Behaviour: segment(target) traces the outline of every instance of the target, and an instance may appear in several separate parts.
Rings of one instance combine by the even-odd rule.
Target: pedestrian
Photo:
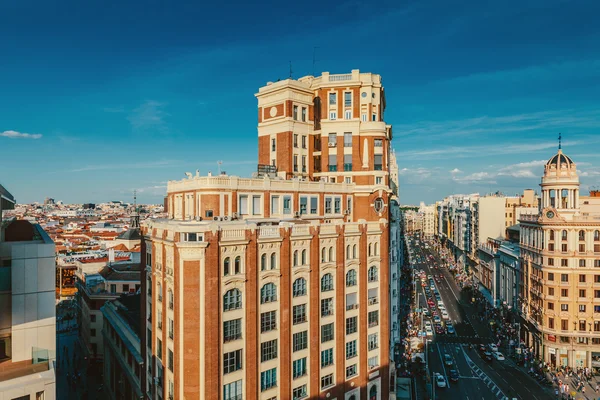
[[[600,390],[600,386],[598,383],[595,388],[595,392],[598,393]]]

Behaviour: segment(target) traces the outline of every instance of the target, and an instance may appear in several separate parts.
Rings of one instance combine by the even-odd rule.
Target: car
[[[487,351],[487,349],[485,345],[483,344],[482,343],[479,347],[479,352],[482,353],[488,352]]]
[[[424,308],[422,312],[424,313],[422,314],[426,317],[429,316],[429,310],[426,308]]]
[[[505,359],[504,355],[500,352],[494,352],[493,354],[495,359],[501,361],[505,360]]]
[[[447,333],[450,334],[454,334],[455,332],[455,330],[452,324],[447,324],[446,327]]]
[[[437,278],[434,280],[438,283],[441,281],[439,280],[441,279]]]
[[[448,313],[444,310],[441,314],[442,314],[442,319],[447,320],[449,319],[449,317]]]
[[[441,319],[438,315],[434,315],[433,318],[434,323],[441,323]]]
[[[491,352],[498,352],[498,347],[494,344],[489,344],[488,347]]]
[[[436,334],[445,334],[445,330],[444,329],[441,325],[437,324],[435,326],[435,330]]]
[[[436,373],[435,378],[436,386],[440,388],[444,388],[447,386],[445,378],[440,374],[438,373]]]
[[[449,372],[450,379],[449,377],[449,379],[454,382],[457,382],[459,379],[459,375],[457,371],[453,369]]]
[[[431,328],[429,326],[425,331],[427,336],[433,336],[433,332]]]
[[[483,356],[484,360],[488,362],[492,362],[493,358],[492,353],[488,351],[485,351],[483,354]]]
[[[444,364],[447,366],[452,366],[453,364],[453,360],[451,356],[449,354],[445,353],[443,359],[444,357]]]

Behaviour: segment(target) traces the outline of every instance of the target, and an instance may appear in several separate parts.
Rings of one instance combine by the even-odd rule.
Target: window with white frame
[[[271,214],[279,214],[280,212],[279,205],[280,197],[278,196],[271,196]]]
[[[297,379],[299,377],[306,375],[307,371],[307,359],[308,358],[304,357],[293,361],[293,379]]]
[[[223,396],[224,400],[241,400],[243,395],[242,392],[242,379],[228,384],[223,385]]]
[[[333,364],[333,350],[331,347],[330,349],[326,349],[322,351],[321,352],[321,368],[323,368]]]
[[[252,199],[252,206],[253,208],[252,213],[253,215],[257,215],[262,214],[261,205],[261,196],[253,196]]]
[[[261,304],[263,304],[273,302],[277,300],[277,289],[274,283],[266,283],[261,289]]]
[[[346,343],[346,359],[350,359],[351,358],[356,357],[357,353],[357,342],[356,340],[352,340],[352,341]]]
[[[293,297],[298,297],[307,295],[306,294],[306,280],[303,278],[298,278],[294,281],[293,286]]]
[[[249,214],[248,213],[248,196],[246,195],[240,195],[239,198],[239,210],[240,214],[245,215]]]

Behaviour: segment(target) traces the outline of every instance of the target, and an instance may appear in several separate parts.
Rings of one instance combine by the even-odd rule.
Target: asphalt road
[[[427,354],[429,369],[432,374],[439,373],[446,378],[447,388],[435,388],[435,399],[453,399],[480,400],[514,398],[525,400],[542,400],[554,398],[549,389],[543,387],[517,367],[510,358],[503,361],[495,360],[488,362],[482,359],[477,348],[479,344],[487,344],[492,342],[491,333],[485,322],[474,316],[474,310],[460,290],[447,268],[434,268],[443,264],[432,246],[428,249],[417,243],[413,249],[413,257],[419,257],[424,261],[415,264],[417,269],[424,270],[427,275],[438,276],[439,282],[434,282],[456,331],[456,334],[435,334],[428,345]],[[418,280],[416,292],[421,294],[419,307],[426,307],[426,295]],[[448,380],[451,368],[459,373],[459,382],[453,382]],[[444,354],[452,356],[453,366],[444,365]],[[428,255],[433,255],[434,260],[429,261]],[[469,349],[469,344],[473,344],[473,349]]]

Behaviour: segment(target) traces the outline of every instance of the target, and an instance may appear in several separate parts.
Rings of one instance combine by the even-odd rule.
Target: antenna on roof
[[[559,144],[558,148],[560,151],[562,147],[561,140],[562,142],[562,137],[560,132],[558,138]]]
[[[292,64],[290,60],[289,63],[289,77],[291,80],[292,76],[292,72],[293,74],[292,68]]]

